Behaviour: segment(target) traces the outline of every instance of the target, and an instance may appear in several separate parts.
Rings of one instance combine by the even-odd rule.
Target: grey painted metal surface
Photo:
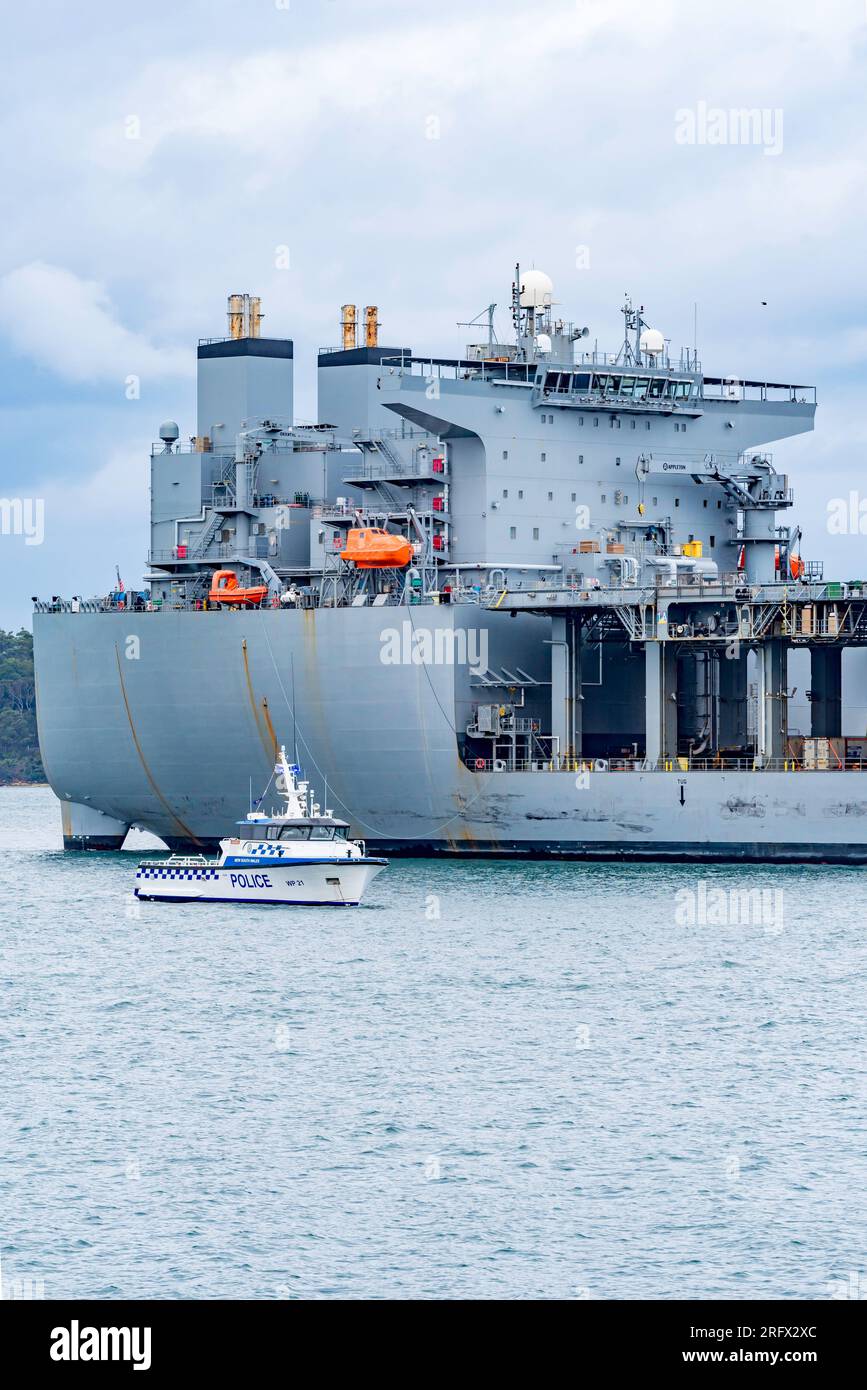
[[[474,772],[458,759],[454,734],[461,720],[461,670],[453,666],[386,666],[381,662],[383,617],[369,609],[295,612],[80,615],[36,614],[41,744],[50,781],[60,796],[86,805],[95,801],[120,823],[144,826],[174,846],[216,841],[270,768],[274,736],[293,748],[316,786],[325,784],[337,813],[376,848],[409,852],[613,854],[867,859],[867,781],[856,775],[813,772],[594,772],[584,780],[575,772]],[[475,621],[478,613],[455,609],[438,612],[437,622]],[[130,635],[140,638],[140,659],[124,657]]]
[[[116,848],[130,823],[147,827],[176,847],[213,843],[272,764],[275,740],[289,745],[360,836],[391,852],[867,859],[867,784],[858,773],[867,751],[843,744],[840,651],[867,641],[867,602],[859,586],[833,586],[799,560],[798,529],[787,520],[794,495],[764,445],[813,428],[813,388],[709,376],[690,350],[676,359],[628,302],[624,343],[617,353],[583,352],[585,334],[553,317],[545,276],[516,272],[512,300],[515,342],[477,344],[460,361],[415,357],[407,350],[371,346],[321,352],[319,426],[292,424],[293,349],[289,339],[220,339],[199,345],[198,437],[190,449],[164,433],[151,458],[151,548],[145,592],[134,603],[116,597],[35,614],[39,730],[47,775],[64,804],[68,847]],[[842,748],[846,772],[828,772],[830,752],[790,739],[788,654],[800,645],[813,661],[812,735]],[[339,559],[350,529],[375,526],[410,538],[416,558],[406,571],[363,571]],[[212,576],[223,567],[268,590],[261,610],[207,611]]]

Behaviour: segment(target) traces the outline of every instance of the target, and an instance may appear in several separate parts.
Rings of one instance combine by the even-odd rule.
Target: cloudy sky
[[[695,0],[439,0],[434,6],[391,0],[156,0],[144,6],[43,0],[6,17],[2,123],[3,217],[0,221],[0,497],[45,499],[45,544],[0,534],[0,627],[28,622],[30,594],[105,592],[118,562],[128,586],[140,580],[147,551],[148,447],[166,416],[194,433],[195,339],[224,332],[225,294],[245,289],[263,296],[266,333],[295,338],[298,418],[315,418],[315,349],[336,339],[341,302],[378,303],[386,341],[453,354],[464,339],[456,326],[495,299],[505,308],[513,263],[542,267],[552,276],[566,316],[588,324],[602,347],[618,345],[623,292],[629,291],[676,346],[692,342],[696,303],[699,347],[708,372],[815,383],[821,400],[815,434],[776,448],[775,462],[794,476],[807,554],[825,559],[842,578],[867,573],[867,536],[828,537],[827,500],[860,490],[867,445],[865,366],[867,359],[867,5],[864,0],[727,0],[723,6]],[[718,143],[714,111],[764,111],[765,128],[754,141]],[[125,381],[140,377],[140,398],[127,400]],[[684,111],[695,117],[694,140],[685,139]]]

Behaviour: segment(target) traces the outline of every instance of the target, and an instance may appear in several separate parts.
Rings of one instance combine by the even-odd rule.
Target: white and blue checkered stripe
[[[173,868],[147,867],[138,869],[136,877],[142,879],[205,881],[218,879],[219,875],[217,869],[203,868]]]

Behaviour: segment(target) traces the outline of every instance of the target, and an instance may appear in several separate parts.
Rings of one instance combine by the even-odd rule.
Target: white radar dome
[[[663,334],[658,330],[650,328],[646,328],[641,334],[640,339],[640,346],[642,353],[647,353],[653,355],[658,355],[664,351],[665,341]]]
[[[536,339],[536,349],[541,354],[549,354],[552,350],[552,338],[547,334],[539,334]]]
[[[179,436],[179,428],[176,422],[172,421],[166,421],[160,426],[159,433],[159,438],[164,441],[176,441]]]
[[[535,269],[522,273],[521,282],[521,294],[520,303],[522,308],[528,308],[537,309],[550,307],[553,302],[553,281],[544,273]]]

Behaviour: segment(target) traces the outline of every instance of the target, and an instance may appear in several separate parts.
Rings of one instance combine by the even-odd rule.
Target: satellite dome
[[[528,308],[537,309],[550,307],[553,302],[553,282],[544,272],[532,270],[522,274],[521,281],[521,294],[520,303],[522,308]]]
[[[159,433],[159,438],[166,442],[175,442],[179,437],[179,427],[177,423],[173,421],[166,421],[160,426]]]
[[[652,355],[658,355],[664,351],[665,341],[663,334],[658,330],[650,328],[646,328],[640,335],[640,346],[642,353],[646,353]]]
[[[539,353],[544,355],[549,354],[552,350],[552,338],[547,334],[541,333],[536,338],[536,348]]]

